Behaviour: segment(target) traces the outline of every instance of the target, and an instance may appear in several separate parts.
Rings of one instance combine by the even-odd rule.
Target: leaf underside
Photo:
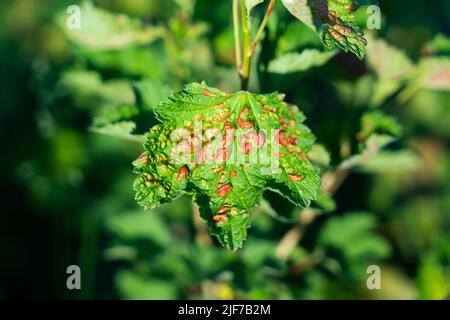
[[[327,48],[331,48],[335,46],[346,52],[350,52],[356,55],[359,59],[363,59],[367,42],[362,31],[356,26],[354,13],[360,6],[368,4],[376,4],[378,1],[332,0],[282,0],[284,5],[292,15],[318,33],[323,43]]]
[[[240,248],[245,240],[250,221],[251,210],[260,204],[262,190],[271,189],[280,193],[297,205],[306,207],[315,199],[320,180],[317,171],[306,156],[315,139],[312,133],[303,123],[305,118],[296,106],[285,103],[282,95],[276,93],[260,95],[243,92],[227,94],[213,88],[207,87],[205,83],[194,83],[187,86],[183,91],[175,93],[153,109],[160,123],[151,129],[144,147],[146,151],[133,163],[137,176],[134,186],[138,203],[148,210],[171,201],[181,194],[190,194],[199,207],[201,216],[207,223],[210,233],[218,238],[220,243],[232,250]]]

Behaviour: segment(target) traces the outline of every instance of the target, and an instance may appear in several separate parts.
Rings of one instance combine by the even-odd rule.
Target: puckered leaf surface
[[[315,139],[311,132],[303,123],[305,118],[298,108],[283,101],[283,95],[275,93],[263,95],[259,95],[241,91],[233,94],[227,94],[203,84],[195,83],[187,86],[183,91],[175,93],[153,109],[161,124],[154,126],[149,133],[144,152],[134,163],[135,171],[138,176],[135,182],[136,200],[147,210],[171,201],[182,193],[190,194],[199,207],[202,218],[206,221],[210,231],[225,246],[232,250],[240,248],[246,237],[247,229],[250,225],[250,215],[253,208],[260,204],[262,190],[268,188],[277,191],[299,206],[308,206],[315,199],[320,180],[317,172],[306,156]]]
[[[365,46],[367,42],[362,31],[356,26],[353,12],[361,6],[369,4],[374,4],[378,1],[332,0],[282,0],[282,2],[291,14],[318,33],[321,38],[324,45],[329,48],[336,46],[346,52],[352,52],[360,59],[364,58]]]

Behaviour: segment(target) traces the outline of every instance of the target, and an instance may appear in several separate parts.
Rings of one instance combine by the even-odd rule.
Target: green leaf
[[[316,207],[317,206],[322,210],[327,213],[335,211],[337,206],[335,201],[332,196],[324,192],[320,189],[317,195],[317,199],[314,203]]]
[[[305,71],[311,68],[321,66],[327,63],[336,53],[335,51],[322,52],[318,50],[314,49],[306,49],[299,53],[289,53],[281,56],[269,62],[268,71],[272,73],[285,74]]]
[[[358,58],[363,59],[364,55],[364,47],[367,43],[363,33],[355,24],[355,19],[353,12],[361,6],[367,3],[367,1],[339,0],[282,0],[282,2],[289,12],[302,22],[315,31],[320,37],[323,43],[327,48],[331,48],[335,46],[346,52],[353,52]],[[374,4],[374,1],[369,2]]]
[[[443,34],[437,34],[433,40],[426,44],[424,49],[425,53],[429,54],[438,55],[450,55],[450,38],[447,36]]]
[[[367,264],[387,257],[390,252],[390,248],[387,242],[382,238],[374,233],[373,230],[376,226],[376,221],[374,217],[367,213],[361,212],[352,212],[341,216],[334,216],[328,219],[321,231],[318,238],[317,245],[326,250],[329,256],[334,256],[338,259],[345,269],[354,274],[359,275],[365,274]]]
[[[373,69],[380,80],[384,81],[388,80],[397,81],[404,79],[414,67],[410,58],[402,51],[390,45],[384,39],[376,39],[372,37],[368,37],[367,56],[368,65]]]
[[[362,146],[362,151],[358,154],[352,156],[341,163],[340,167],[343,169],[349,169],[357,167],[361,165],[366,161],[377,154],[381,150],[388,145],[396,139],[390,135],[376,134],[372,134],[365,142]]]
[[[115,275],[115,282],[120,295],[123,299],[140,300],[172,300],[178,297],[176,285],[172,282],[152,279],[138,273],[122,270]]]
[[[368,39],[367,53],[368,63],[370,67],[375,73],[378,79],[374,87],[374,91],[369,105],[376,107],[380,105],[390,96],[399,90],[409,75],[414,69],[414,65],[408,56],[402,51],[394,47],[389,45],[386,41],[369,36]]]
[[[69,92],[71,97],[73,97],[77,105],[81,108],[91,110],[94,114],[101,112],[106,108],[120,104],[130,104],[134,103],[134,95],[131,85],[127,80],[119,79],[115,79],[104,81],[99,73],[93,71],[83,70],[68,70],[63,73],[59,82],[59,86],[65,91]]]
[[[446,57],[430,57],[421,59],[416,69],[410,74],[410,78],[411,82],[410,87],[422,88],[427,89],[435,90],[450,91],[450,58]]]
[[[135,84],[135,88],[136,88],[142,100],[142,105],[145,110],[153,110],[153,107],[157,105],[161,101],[169,96],[172,92],[170,87],[157,80],[152,80],[147,79],[139,81]]]
[[[330,154],[323,144],[314,144],[311,149],[311,150],[308,154],[308,158],[314,163],[319,165],[323,167],[327,167],[329,166],[331,162],[331,158]]]
[[[119,122],[123,120],[128,120],[135,116],[139,114],[139,110],[136,105],[131,105],[125,104],[127,105],[120,105],[116,107],[111,108],[102,115],[94,118],[93,127],[101,127],[113,123]]]
[[[115,15],[109,12],[95,6],[89,1],[84,1],[81,5],[81,25],[79,29],[75,28],[69,28],[65,25],[67,17],[65,16],[61,18],[61,24],[63,29],[70,40],[79,45],[99,50],[117,50],[135,44],[144,44],[149,43],[162,36],[163,32],[162,28],[156,27],[144,26],[139,20],[130,18],[125,15]]]
[[[112,123],[103,126],[93,127],[92,126],[91,131],[100,134],[111,136],[117,138],[133,141],[141,143],[145,140],[145,136],[133,134],[133,133],[136,128],[136,124],[131,121],[120,121],[122,122]]]
[[[362,130],[357,134],[358,140],[363,141],[367,140],[371,135],[376,133],[381,134],[388,134],[394,137],[399,137],[402,132],[402,128],[395,118],[391,116],[386,115],[380,111],[371,111],[365,113],[362,118],[361,122]]]
[[[156,212],[149,214],[142,214],[142,212],[134,211],[108,216],[106,222],[106,228],[115,234],[121,239],[126,241],[142,239],[147,239],[161,246],[167,246],[171,241],[171,236],[169,231],[166,226]]]
[[[247,8],[247,13],[250,17],[250,14],[253,8],[258,5],[264,2],[264,0],[245,0],[246,10]]]
[[[420,158],[416,154],[411,151],[407,150],[400,151],[384,151],[377,154],[373,156],[365,161],[361,163],[357,170],[370,173],[393,173],[411,171],[415,170],[419,167],[420,163]]]
[[[241,247],[250,224],[250,215],[253,208],[260,204],[262,191],[267,188],[277,191],[299,206],[308,206],[315,197],[320,184],[318,173],[306,156],[315,139],[311,132],[303,123],[305,118],[296,106],[285,103],[282,95],[276,93],[261,95],[241,91],[233,94],[227,94],[204,84],[194,83],[187,86],[183,91],[175,93],[154,108],[155,115],[162,123],[153,127],[149,133],[144,152],[134,163],[137,176],[134,186],[138,203],[148,209],[170,202],[182,193],[190,194],[199,206],[202,218],[206,221],[210,231],[224,245],[233,251]]]

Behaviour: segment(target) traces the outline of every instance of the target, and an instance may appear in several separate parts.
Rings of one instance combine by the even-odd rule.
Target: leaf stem
[[[241,17],[243,33],[244,37],[243,50],[243,60],[242,67],[240,71],[241,83],[241,90],[248,90],[248,85],[250,73],[250,69],[251,55],[249,55],[250,50],[251,38],[250,31],[248,23],[248,17],[246,9],[245,0],[241,0]]]
[[[257,32],[253,42],[252,43],[250,49],[248,53],[251,57],[253,55],[260,40],[263,32],[267,24],[274,7],[275,3],[275,0],[271,0],[269,4],[263,20]]]
[[[287,260],[291,253],[300,241],[305,231],[307,226],[311,224],[316,219],[317,215],[315,211],[309,208],[301,210],[300,218],[296,225],[287,232],[280,241],[275,252],[278,257],[283,260]],[[322,191],[330,195],[334,195],[350,173],[350,169],[339,167],[334,171],[329,171],[324,174],[322,180]]]
[[[235,49],[235,53],[236,65],[238,74],[240,74],[242,65],[241,49],[240,38],[239,17],[239,0],[233,0],[233,23],[234,33]]]

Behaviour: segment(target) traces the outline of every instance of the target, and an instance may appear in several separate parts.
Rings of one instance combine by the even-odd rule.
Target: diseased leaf
[[[260,204],[262,189],[269,188],[280,193],[299,206],[308,206],[315,199],[320,180],[317,171],[306,157],[315,139],[311,132],[303,123],[305,118],[296,106],[285,103],[282,95],[276,93],[261,95],[241,91],[233,94],[227,94],[203,84],[194,83],[187,86],[183,91],[175,93],[154,108],[155,115],[162,123],[153,127],[150,132],[145,147],[145,152],[134,162],[135,172],[138,176],[135,182],[136,200],[147,210],[171,201],[182,193],[190,194],[199,207],[202,218],[207,222],[210,231],[225,246],[232,250],[240,248],[246,236],[252,209]]]
[[[311,68],[320,66],[325,64],[337,53],[333,51],[322,52],[318,50],[314,49],[306,49],[299,53],[289,53],[282,56],[269,62],[268,71],[272,73],[285,74],[305,71]]]
[[[156,27],[144,26],[139,20],[130,18],[125,15],[115,15],[111,13],[93,5],[91,1],[84,1],[81,5],[81,23],[80,28],[69,28],[63,25],[63,29],[70,40],[77,44],[99,50],[114,50],[123,48],[135,44],[143,44],[151,42],[162,36],[163,29]],[[65,24],[66,19],[61,19],[61,24]]]
[[[369,3],[375,3],[375,1],[334,0],[282,0],[282,2],[291,14],[318,33],[324,45],[328,48],[335,46],[346,52],[351,52],[361,59],[364,57],[364,47],[367,43],[363,33],[355,24],[355,19],[353,12],[361,6]]]

